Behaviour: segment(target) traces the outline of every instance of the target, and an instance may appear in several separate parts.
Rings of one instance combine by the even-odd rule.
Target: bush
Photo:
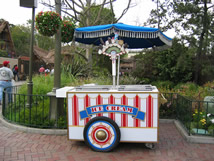
[[[8,57],[8,54],[5,50],[1,50],[0,48],[0,57]]]

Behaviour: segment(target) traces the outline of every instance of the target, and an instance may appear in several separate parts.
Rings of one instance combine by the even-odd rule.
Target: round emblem
[[[116,145],[118,145],[120,138],[120,132],[118,127],[116,123],[112,120],[106,117],[96,117],[89,121],[84,130],[84,138],[86,142],[93,150],[98,151],[109,151],[113,149]],[[97,119],[97,118],[101,118],[102,119]],[[108,121],[111,120],[110,122]],[[114,122],[113,124],[111,123]]]

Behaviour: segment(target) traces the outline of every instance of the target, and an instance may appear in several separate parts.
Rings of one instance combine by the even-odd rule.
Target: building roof
[[[54,54],[49,54],[51,53],[43,49],[38,47],[39,46],[34,46],[34,55],[38,57],[37,58],[43,61],[45,62],[43,63],[50,64],[54,64]]]
[[[15,52],[15,49],[11,34],[10,29],[9,22],[2,20],[4,21],[0,21],[0,34],[1,34],[5,33],[6,35],[7,36],[2,36],[6,38],[2,41],[6,41],[9,47],[9,51],[14,52]]]
[[[34,55],[39,59],[43,61],[45,62],[43,63],[50,64],[54,64],[54,59],[55,51],[54,49],[49,51],[47,51],[38,47],[39,46],[34,46]],[[72,48],[70,47],[62,47],[61,54],[64,55],[70,55],[72,52]]]

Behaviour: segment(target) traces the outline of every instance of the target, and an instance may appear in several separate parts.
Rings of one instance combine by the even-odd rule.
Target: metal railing
[[[66,111],[67,103],[65,98],[63,101],[63,110],[52,110],[51,103],[51,96],[45,95],[35,95],[19,94],[18,92],[19,86],[15,86],[4,89],[3,96],[2,113],[4,118],[8,121],[18,124],[31,127],[46,128],[58,128],[62,129],[67,128],[67,109]],[[203,135],[214,136],[214,123],[212,123],[212,117],[214,120],[214,114],[210,113],[210,109],[211,105],[214,109],[214,102],[203,101],[199,101],[191,100],[179,94],[175,93],[162,93],[167,100],[168,101],[160,106],[160,118],[166,118],[177,119],[183,126],[189,135]],[[56,111],[56,115],[52,116],[52,111]]]
[[[214,102],[206,101],[198,101],[189,99],[179,94],[175,93],[163,93],[167,100],[167,102],[163,105],[161,105],[160,110],[160,117],[163,118],[170,118],[177,119],[183,126],[189,135],[203,135],[214,136],[214,122],[212,122],[212,119],[214,119],[214,113],[211,113],[210,107],[214,109]]]
[[[47,128],[58,128],[62,129],[67,128],[66,103],[66,99],[64,99],[63,108],[63,112],[60,113],[56,112],[55,118],[51,117],[52,113],[51,109],[52,109],[50,101],[51,101],[51,96],[45,95],[35,95],[19,94],[18,91],[19,86],[12,86],[14,87],[9,87],[4,89],[3,94],[2,115],[7,121],[26,126],[30,127]]]

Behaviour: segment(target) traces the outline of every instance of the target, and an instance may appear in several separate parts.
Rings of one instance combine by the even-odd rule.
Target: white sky
[[[20,7],[20,0],[0,0],[0,19],[2,18],[6,20],[10,23],[16,25],[20,24],[21,25],[26,24],[28,20],[32,18],[32,10],[33,9],[29,8]],[[138,5],[134,7],[129,9],[125,16],[118,22],[120,22],[131,25],[140,25],[142,26],[149,16],[151,9],[152,9],[156,8],[156,4],[150,0],[134,0],[132,1]],[[127,4],[127,0],[117,0],[115,3],[115,12],[117,17],[118,17]],[[50,9],[38,3],[38,7],[36,9],[36,14],[41,11],[45,11]],[[172,37],[171,33],[167,32],[166,35],[173,38],[174,34]],[[40,0],[36,1],[40,2]],[[50,0],[53,1],[54,3],[54,0]]]

